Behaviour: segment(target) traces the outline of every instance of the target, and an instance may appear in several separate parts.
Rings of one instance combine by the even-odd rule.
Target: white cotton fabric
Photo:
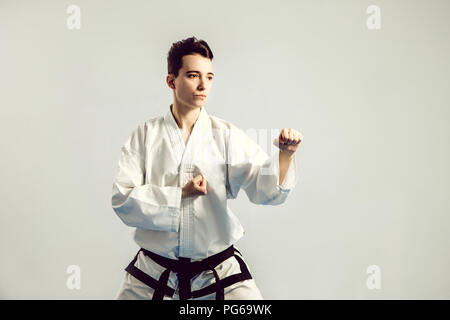
[[[125,273],[121,286],[115,297],[116,300],[151,300],[153,297],[154,289],[141,282],[128,273]],[[241,281],[224,288],[224,300],[262,300],[264,299],[254,279],[250,279]],[[134,266],[141,270],[155,279],[159,279],[165,268],[148,257],[141,251],[138,256]],[[215,267],[220,280],[232,275],[241,273],[240,266],[236,258],[232,256]],[[206,270],[191,278],[191,291],[196,291],[215,283],[215,278],[212,270]],[[167,285],[176,291],[172,297],[164,295],[163,300],[180,300],[177,273],[170,272]],[[190,298],[190,300],[212,300],[216,299],[216,292],[207,295],[195,298]],[[244,261],[250,273],[252,273],[251,269]],[[236,254],[243,258],[241,254],[237,253]]]
[[[224,250],[239,240],[244,235],[244,229],[236,216],[227,206],[228,200],[236,198],[242,188],[252,203],[267,205],[279,205],[285,201],[290,191],[297,183],[297,172],[295,155],[282,184],[278,184],[279,176],[278,151],[270,158],[263,149],[240,129],[229,122],[207,114],[203,106],[190,134],[185,141],[170,108],[165,116],[148,120],[138,125],[128,138],[122,147],[112,190],[112,208],[121,220],[127,225],[135,228],[134,239],[139,246],[162,256],[172,259],[187,257],[194,261],[201,260]],[[207,180],[207,195],[181,199],[181,188],[199,173]]]

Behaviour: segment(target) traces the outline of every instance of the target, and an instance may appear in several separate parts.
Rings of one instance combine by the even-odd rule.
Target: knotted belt
[[[153,288],[154,292],[152,298],[154,300],[163,300],[164,295],[173,297],[175,290],[167,285],[170,272],[176,272],[178,276],[179,292],[180,300],[186,300],[192,298],[196,298],[216,292],[216,300],[224,300],[224,288],[241,281],[251,279],[253,279],[246,265],[240,256],[234,252],[241,254],[232,244],[229,248],[219,253],[206,258],[200,261],[195,261],[191,262],[189,258],[180,257],[178,260],[170,259],[156,254],[143,248],[139,250],[135,257],[125,269],[130,274],[148,286]],[[160,265],[166,268],[157,280],[142,271],[138,268],[134,266],[141,251],[147,256]],[[215,268],[218,264],[233,256],[236,258],[240,266],[241,272],[220,279]],[[215,283],[199,290],[191,291],[191,279],[198,274],[207,270],[212,270],[215,278]]]

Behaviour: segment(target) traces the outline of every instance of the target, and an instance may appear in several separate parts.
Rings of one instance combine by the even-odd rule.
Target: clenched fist
[[[206,195],[207,191],[207,182],[205,178],[201,175],[197,175],[182,188],[182,198],[187,197],[189,197],[201,195]]]
[[[275,139],[274,143],[278,148],[279,146],[280,151],[286,154],[292,155],[296,152],[299,147],[299,146],[303,139],[303,137],[301,133],[291,128],[283,128],[280,133],[279,137]]]

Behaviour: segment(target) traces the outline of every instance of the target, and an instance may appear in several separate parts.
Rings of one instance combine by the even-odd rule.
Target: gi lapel
[[[211,126],[209,117],[204,107],[202,107],[198,118],[194,126],[186,146],[182,159],[182,164],[193,164],[195,156],[202,152],[202,150],[206,142],[210,141],[211,133]]]
[[[202,145],[203,145],[212,139],[211,124],[209,117],[204,107],[202,107],[198,118],[194,125],[186,146],[185,146],[181,132],[169,107],[169,109],[164,118],[165,127],[167,128],[167,132],[172,145],[174,158],[178,165],[184,164],[191,165],[194,157],[197,152],[201,152]]]
[[[180,165],[185,149],[185,147],[182,136],[177,124],[171,111],[171,106],[169,106],[169,110],[164,117],[164,122],[172,147],[172,151],[173,149],[172,155],[176,161],[177,165]]]

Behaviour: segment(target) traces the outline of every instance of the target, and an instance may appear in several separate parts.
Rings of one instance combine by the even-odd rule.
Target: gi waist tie
[[[170,259],[156,254],[145,249],[141,248],[131,263],[127,266],[126,271],[139,280],[155,290],[152,299],[155,300],[162,300],[164,295],[173,296],[175,290],[167,286],[168,279],[171,272],[177,272],[179,283],[179,292],[180,300],[186,300],[192,298],[196,298],[216,292],[216,300],[224,300],[224,288],[243,280],[253,279],[246,265],[242,259],[236,252],[240,253],[232,244],[229,248],[219,253],[206,258],[200,261],[195,261],[191,262],[189,258],[180,257],[178,260]],[[160,265],[166,268],[162,273],[158,281],[134,266],[139,254],[141,251],[147,256]],[[215,267],[232,256],[236,258],[240,266],[241,272],[224,278],[220,280]],[[215,278],[215,283],[196,291],[191,292],[191,279],[198,274],[207,270],[212,270]]]

